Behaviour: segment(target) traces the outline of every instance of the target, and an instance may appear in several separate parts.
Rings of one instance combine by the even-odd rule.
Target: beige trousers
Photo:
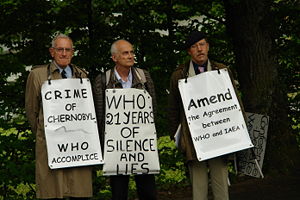
[[[190,161],[188,164],[190,174],[190,178],[192,183],[193,196],[193,200],[208,200],[208,174],[210,174],[211,186],[214,200],[229,200],[228,189],[228,170],[227,165],[221,157],[217,157],[206,161],[201,162],[197,161]]]

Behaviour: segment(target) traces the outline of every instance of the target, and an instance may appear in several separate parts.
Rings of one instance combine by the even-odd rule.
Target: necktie
[[[205,70],[205,68],[201,66],[198,67],[200,73],[204,72]]]
[[[67,78],[66,73],[66,71],[64,70],[62,70],[61,75],[63,79]]]

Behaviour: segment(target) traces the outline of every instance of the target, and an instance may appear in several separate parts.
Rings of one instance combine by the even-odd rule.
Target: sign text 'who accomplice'
[[[51,85],[47,80],[42,86],[42,95],[44,118],[44,124],[47,148],[48,156],[48,164],[51,169],[61,168],[82,166],[99,164],[103,163],[95,112],[90,82],[88,79],[82,79],[82,83],[79,79],[63,79],[59,80],[51,80]]]

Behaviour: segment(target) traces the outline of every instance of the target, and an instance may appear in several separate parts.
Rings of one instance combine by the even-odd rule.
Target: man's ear
[[[112,59],[115,63],[117,60],[116,55],[115,54],[111,56]]]
[[[54,56],[54,48],[50,47],[49,50],[50,54],[53,59]]]

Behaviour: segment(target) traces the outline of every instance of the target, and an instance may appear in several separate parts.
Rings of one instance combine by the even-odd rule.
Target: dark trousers
[[[156,193],[155,178],[153,174],[148,174],[144,175],[136,175],[134,176],[139,200],[156,200]],[[112,190],[112,200],[127,200],[128,198],[128,188],[129,180],[130,176],[126,175],[119,175],[117,176],[110,176],[110,183]]]

